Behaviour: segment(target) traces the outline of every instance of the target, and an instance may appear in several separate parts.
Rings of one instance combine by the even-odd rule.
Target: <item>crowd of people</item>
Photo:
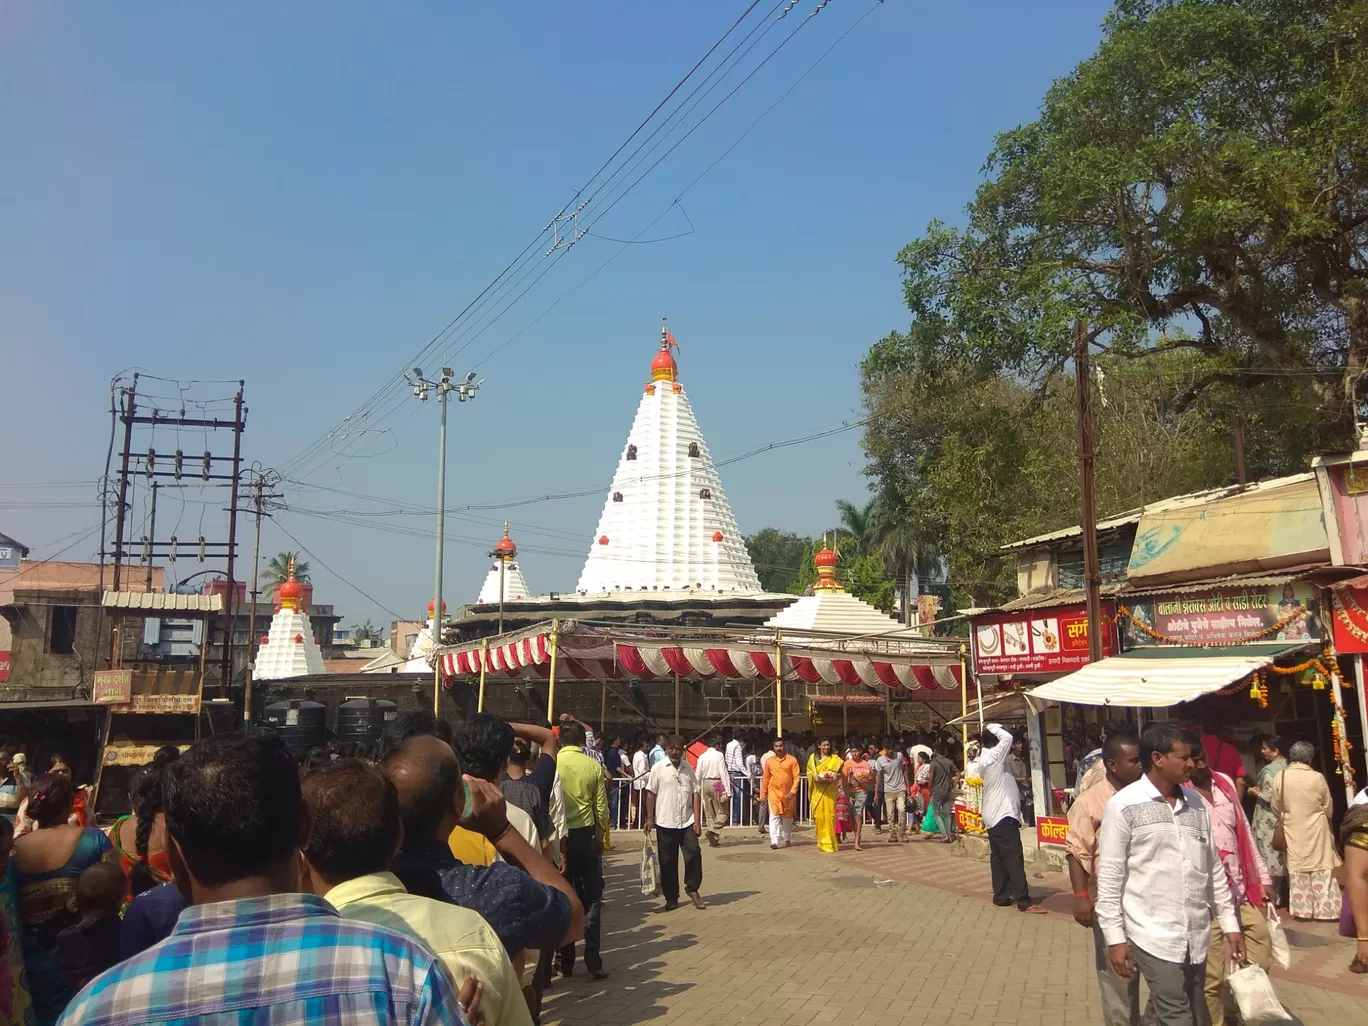
[[[909,835],[954,840],[954,798],[967,779],[979,786],[996,905],[1039,913],[1027,883],[1021,837],[1029,796],[1022,739],[990,723],[958,765],[959,745],[947,734],[830,738],[721,731],[697,742],[659,732],[627,750],[619,737],[608,743],[571,715],[552,728],[481,713],[452,727],[429,712],[396,716],[375,745],[323,746],[298,759],[270,729],[251,729],[160,752],[129,779],[130,812],[102,831],[85,821],[65,759],[33,778],[13,747],[0,745],[0,852],[0,1022],[123,1026],[222,1015],[276,1022],[539,1023],[545,990],[582,967],[596,981],[608,977],[601,951],[605,855],[614,829],[643,829],[658,853],[661,913],[704,901],[702,841],[716,847],[752,799],[759,814],[750,821],[776,851],[789,846],[801,796],[821,852],[866,847],[869,825],[894,845]],[[1148,1022],[1221,1026],[1229,1014],[1228,965],[1270,963],[1269,915],[1285,882],[1292,917],[1327,918],[1345,885],[1348,921],[1359,937],[1353,971],[1368,971],[1368,788],[1332,837],[1328,788],[1309,745],[1262,737],[1263,770],[1249,775],[1203,737],[1160,723],[1139,736],[1117,729],[1082,759],[1076,799],[1069,810],[1068,859],[1077,922],[1092,929],[1107,1024],[1140,1023],[1138,979],[1149,984]]]
[[[1350,970],[1368,972],[1368,788],[1360,792],[1343,820],[1338,848],[1332,841],[1328,785],[1313,767],[1315,748],[1304,741],[1287,746],[1277,737],[1255,739],[1267,762],[1254,787],[1246,789],[1244,762],[1217,734],[1199,735],[1174,724],[1158,723],[1139,734],[1115,728],[1082,773],[1077,794],[1068,811],[1067,858],[1077,923],[1093,930],[1096,968],[1106,1026],[1139,1026],[1139,979],[1145,978],[1150,996],[1143,1021],[1161,1026],[1237,1023],[1227,970],[1252,963],[1267,971],[1273,957],[1269,922],[1276,917],[1281,872],[1308,874],[1291,880],[1293,918],[1340,918],[1341,896],[1334,879],[1344,854],[1345,915],[1357,928],[1358,947]],[[1244,812],[1246,792],[1257,802],[1253,819]]]

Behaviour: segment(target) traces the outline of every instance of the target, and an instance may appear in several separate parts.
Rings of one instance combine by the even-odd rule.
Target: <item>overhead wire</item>
[[[501,293],[512,292],[528,276],[521,268],[531,258],[530,253],[546,235],[556,229],[561,218],[658,113],[719,47],[745,20],[758,4],[752,2],[743,13],[658,105],[608,160],[542,230],[533,241],[440,332],[411,363],[418,365],[443,346],[452,351],[460,323],[474,315],[477,307],[491,301],[496,302]],[[283,470],[296,476],[306,476],[305,471],[315,463],[320,456],[333,449],[331,442],[339,433],[358,428],[363,431],[373,431],[380,422],[393,414],[399,404],[393,402],[381,415],[372,416],[403,376],[402,371],[392,377],[339,425],[282,465]],[[809,16],[753,69],[716,105],[679,140],[611,202],[615,205],[640,184],[642,180],[729,99],[793,37]],[[473,331],[454,352],[459,354],[518,302],[560,260],[559,256],[525,288],[483,325]],[[554,246],[545,256],[568,252],[568,246],[558,249]],[[589,201],[581,202],[576,214],[585,209]],[[510,285],[510,280],[520,273],[522,277]],[[812,14],[816,13],[827,5],[821,4]],[[506,342],[496,348],[502,349]]]

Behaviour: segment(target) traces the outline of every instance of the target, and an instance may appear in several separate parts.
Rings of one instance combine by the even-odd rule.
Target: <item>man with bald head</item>
[[[382,768],[397,790],[404,843],[391,868],[411,893],[448,900],[479,913],[488,921],[511,956],[527,949],[547,950],[580,939],[584,929],[584,909],[570,886],[550,862],[509,825],[504,797],[496,784],[463,775],[451,746],[433,735],[421,734],[393,740],[383,757]],[[453,856],[446,841],[457,824],[486,836],[505,860],[486,867],[465,865]],[[467,789],[471,799],[467,813]]]

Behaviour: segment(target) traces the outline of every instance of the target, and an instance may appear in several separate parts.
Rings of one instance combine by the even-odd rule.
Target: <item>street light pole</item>
[[[412,376],[405,376],[414,394],[420,401],[426,401],[430,391],[436,390],[440,407],[439,448],[437,479],[438,485],[436,516],[436,546],[432,633],[433,648],[440,646],[443,602],[444,531],[447,417],[447,398],[454,391],[460,403],[472,398],[484,381],[475,382],[476,371],[470,371],[463,382],[453,384],[453,370],[443,366],[440,379],[434,382],[423,377],[422,369],[414,367]],[[441,684],[440,661],[434,661],[433,712],[439,716]]]

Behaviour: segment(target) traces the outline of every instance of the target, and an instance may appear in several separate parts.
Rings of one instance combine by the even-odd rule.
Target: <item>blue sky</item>
[[[247,379],[246,459],[280,466],[341,420],[416,354],[522,248],[742,11],[743,2],[285,4],[7,4],[0,39],[0,241],[6,457],[0,473],[0,529],[49,557],[100,519],[93,484],[35,488],[33,482],[94,482],[104,465],[109,378],[128,367],[179,380]],[[488,504],[608,484],[666,314],[681,345],[681,375],[716,460],[859,417],[858,362],[872,341],[907,322],[894,255],[933,218],[959,219],[995,133],[1032,118],[1048,85],[1095,49],[1107,4],[1097,0],[932,4],[887,0],[673,208],[673,202],[870,4],[832,0],[767,65],[592,229],[625,240],[665,213],[644,239],[694,232],[671,241],[631,246],[547,313],[546,309],[621,247],[592,235],[581,240],[524,298],[451,361],[488,378],[475,403],[452,408],[448,504]],[[430,516],[379,516],[367,528],[302,512],[434,505],[436,407],[412,401],[340,444],[286,485],[280,524],[313,551],[317,594],[353,619],[419,616],[431,594],[432,542]],[[865,495],[858,430],[740,461],[721,472],[741,527],[818,532],[834,521],[833,499]],[[451,605],[473,598],[506,514],[534,590],[572,589],[602,504],[602,495],[455,517],[448,530],[476,541],[448,546],[446,594]],[[170,499],[158,510],[192,538],[216,508]],[[161,434],[157,448],[203,452],[203,439]],[[268,524],[263,551],[295,546]],[[93,558],[94,540],[71,547],[63,558]],[[191,394],[224,397],[229,385],[201,384]],[[782,36],[775,30],[752,54],[751,65]],[[306,485],[379,496],[373,503]],[[806,17],[818,0],[802,0],[789,18]]]

